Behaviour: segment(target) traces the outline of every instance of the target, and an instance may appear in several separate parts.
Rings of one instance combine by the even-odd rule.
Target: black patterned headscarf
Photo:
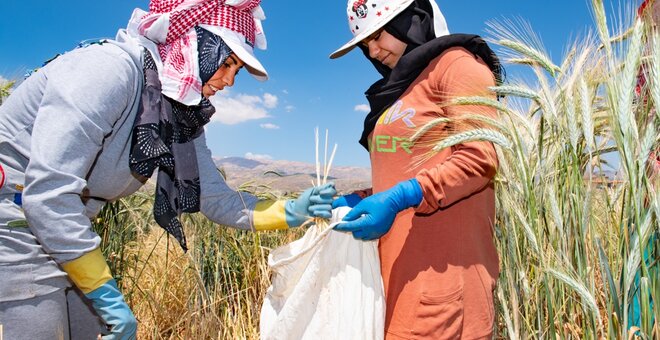
[[[208,123],[215,110],[208,99],[201,97],[199,105],[187,106],[163,95],[156,65],[151,54],[145,49],[143,62],[144,82],[141,99],[133,129],[132,145],[129,160],[129,165],[132,171],[143,178],[149,178],[158,167],[154,209],[154,218],[158,224],[177,239],[183,249],[188,250],[182,225],[178,217],[182,212],[191,213],[200,211],[200,182],[194,141],[203,131],[203,126]],[[199,27],[194,27],[197,31],[200,75],[203,85],[207,82],[232,52],[220,37]]]
[[[201,80],[203,85],[208,82],[208,81],[229,56],[233,52],[219,36],[214,34],[209,31],[196,25],[195,29],[197,34],[200,75]]]

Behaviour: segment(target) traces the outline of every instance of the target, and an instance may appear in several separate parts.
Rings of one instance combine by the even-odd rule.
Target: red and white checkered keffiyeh
[[[163,93],[169,97],[187,105],[193,105],[198,104],[201,98],[202,83],[199,74],[197,51],[197,39],[194,27],[201,24],[222,27],[241,34],[250,46],[262,44],[258,40],[263,34],[259,21],[252,12],[260,5],[261,0],[151,0],[149,6],[149,12],[141,20],[138,26],[139,33],[158,44],[159,52],[163,65],[161,72],[161,81],[163,88]]]

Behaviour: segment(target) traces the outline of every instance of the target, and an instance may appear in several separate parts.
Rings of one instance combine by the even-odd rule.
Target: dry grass
[[[138,230],[134,229],[129,232],[134,239],[125,243],[120,257],[106,246],[113,243],[104,240],[105,251],[114,267],[114,276],[120,279],[122,289],[139,322],[139,338],[146,339],[257,339],[259,314],[263,298],[269,285],[269,272],[266,262],[268,250],[294,240],[301,236],[302,231],[257,233],[235,230],[214,224],[200,216],[186,215],[184,219],[190,246],[188,253],[184,253],[175,241],[167,237],[166,232],[151,221]],[[150,200],[138,202],[144,215],[132,215],[120,209],[114,222],[125,223],[135,226],[136,222],[126,223],[130,218],[149,222]],[[112,205],[135,205],[133,196]],[[128,236],[115,233],[110,235],[106,234],[110,238],[127,240]]]

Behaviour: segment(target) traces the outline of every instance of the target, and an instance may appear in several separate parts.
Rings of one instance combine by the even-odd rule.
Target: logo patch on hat
[[[368,8],[366,5],[368,1],[369,0],[358,0],[353,3],[352,9],[356,16],[360,18],[364,18],[367,16],[368,12]]]

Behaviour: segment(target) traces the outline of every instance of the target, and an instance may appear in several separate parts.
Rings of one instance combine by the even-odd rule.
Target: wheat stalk
[[[581,110],[581,117],[583,133],[588,146],[591,151],[595,150],[594,130],[592,112],[591,108],[592,102],[588,86],[586,81],[584,78],[580,78],[578,85],[578,89],[580,98]]]
[[[459,116],[459,121],[463,121],[470,125],[476,125],[479,123],[485,123],[487,126],[495,128],[500,131],[504,133],[508,133],[507,127],[498,120],[490,117],[479,114],[467,113]]]
[[[573,44],[573,50],[580,50],[579,56],[578,54],[576,58],[571,58],[572,62],[562,66],[562,70],[568,70],[561,73],[570,75],[561,83],[564,83],[564,88],[569,89],[575,86],[574,84],[578,82],[578,79],[582,79],[592,72],[593,67],[587,68],[587,67],[599,60],[593,56],[597,56],[594,52],[594,37],[589,33],[584,39],[578,40]]]
[[[566,274],[559,271],[551,268],[547,268],[546,271],[556,278],[563,282],[573,289],[582,299],[583,303],[590,309],[594,316],[598,321],[601,326],[602,322],[599,311],[598,306],[594,297],[584,285],[579,282],[575,279]]]
[[[507,57],[507,63],[514,64],[529,66],[533,66],[536,65],[536,61],[530,58],[524,57],[517,58],[513,57],[509,57],[508,59]]]
[[[498,45],[499,44],[505,47],[510,48],[520,53],[536,63],[537,64],[542,67],[554,77],[561,69],[556,65],[545,55],[542,52],[518,42],[504,39],[498,41]]]
[[[592,6],[596,21],[597,30],[604,48],[605,48],[608,60],[612,61],[614,60],[612,51],[611,42],[609,31],[607,24],[607,18],[603,2],[602,0],[592,0]]]
[[[327,178],[331,168],[332,164],[337,148],[337,144],[335,144],[332,151],[331,156],[329,161],[325,167],[325,169],[323,181],[325,183],[327,182]]]
[[[531,61],[535,65],[539,65],[545,69],[554,76],[560,69],[547,56],[543,51],[543,47],[539,38],[533,31],[529,22],[520,19],[515,22],[511,20],[505,19],[501,21],[492,21],[487,23],[487,32],[494,36],[494,42],[510,49],[518,53],[520,55],[513,55],[512,59],[518,61],[522,60],[527,63]]]
[[[626,271],[627,275],[625,279],[624,293],[627,293],[635,278],[637,272],[636,270],[640,265],[642,256],[645,247],[641,245],[647,244],[653,230],[652,225],[653,219],[653,215],[650,211],[646,215],[641,225],[640,225],[637,233],[633,233],[630,244],[628,256],[628,260],[626,264]]]
[[[534,251],[538,256],[542,256],[542,252],[540,251],[540,247],[536,236],[531,226],[528,222],[528,218],[524,215],[522,209],[514,209],[514,213],[517,218],[519,223],[520,223],[529,243],[530,243]],[[505,193],[506,197],[510,195],[509,193]]]
[[[316,181],[315,185],[317,186],[321,185],[321,179],[320,175],[321,171],[320,172],[319,151],[319,144],[318,127],[316,127],[315,130],[315,156],[316,162],[315,160],[316,172]]]
[[[624,69],[617,89],[619,92],[617,98],[618,110],[617,115],[621,128],[622,133],[628,138],[634,140],[638,140],[639,136],[635,122],[634,113],[632,106],[633,96],[642,54],[642,43],[643,23],[638,19],[635,26],[624,64]]]
[[[658,131],[655,127],[654,121],[650,120],[646,128],[644,137],[641,142],[641,148],[640,152],[638,156],[638,163],[640,164],[639,168],[644,169],[646,168],[646,165],[649,159],[649,155],[651,152],[659,136]]]
[[[634,145],[639,138],[638,131],[634,115],[633,96],[636,83],[641,58],[643,23],[639,20],[637,20],[630,40],[628,44],[628,52],[625,58],[623,70],[621,74],[613,76],[607,85],[611,88],[608,93],[608,104],[612,107],[612,112],[611,116],[614,123],[614,137],[617,142],[623,165],[626,171],[630,185],[638,187],[639,174],[635,170],[635,166],[636,162],[633,155]],[[639,200],[634,206],[635,211],[639,209]]]
[[[419,138],[438,125],[441,124],[447,123],[451,121],[449,118],[441,117],[440,117],[430,121],[417,130],[415,132],[409,139],[411,143],[415,143]]]
[[[524,131],[524,136],[528,136],[523,140],[525,149],[529,149],[529,140],[533,143],[537,136],[536,134],[538,129],[539,120],[535,119],[527,119],[527,115],[520,113],[524,111],[524,109],[520,107],[514,109],[517,103],[509,98],[508,102],[511,108],[506,111],[499,111],[501,112],[508,113],[507,117],[507,132],[515,131],[517,135],[520,135],[520,131]]]
[[[652,44],[652,57],[650,65],[650,79],[651,83],[650,90],[654,103],[660,103],[660,37],[658,33],[654,32],[651,40]],[[660,110],[656,107],[655,113],[656,115],[656,119],[660,121]]]
[[[560,238],[564,238],[565,235],[563,219],[560,211],[559,206],[555,192],[553,186],[548,186],[547,191],[547,197],[549,201],[550,211],[552,215],[555,225],[559,232]]]
[[[656,217],[656,221],[660,219],[660,200],[658,191],[657,189],[655,190],[649,190],[650,204],[654,212]],[[660,185],[660,179],[659,177],[654,185],[655,189],[656,188]],[[660,223],[656,223],[657,231],[655,232],[660,233]]]
[[[558,117],[559,115],[555,101],[556,94],[554,94],[544,74],[543,75],[537,67],[533,69],[539,83],[541,89],[541,93],[539,96],[539,104],[543,111],[543,115],[549,123],[554,125],[558,124]]]
[[[479,96],[470,96],[466,97],[458,97],[454,98],[448,102],[445,106],[451,106],[455,105],[464,106],[473,106],[471,105],[489,107],[497,109],[499,111],[509,111],[509,109],[499,101],[492,98]]]
[[[499,86],[489,87],[489,89],[493,91],[499,95],[506,96],[513,96],[531,99],[537,101],[540,99],[537,93],[529,88],[518,85],[501,85]]]
[[[567,70],[570,68],[571,64],[574,64],[574,61],[577,54],[577,48],[576,44],[573,44],[573,45],[559,67],[561,71],[562,70]]]
[[[327,156],[328,144],[328,131],[326,128],[325,136],[324,155],[323,165],[322,166],[319,160],[319,139],[318,127],[315,128],[315,144],[316,166],[316,183],[313,183],[314,186],[320,186],[325,185],[336,153],[337,148],[337,144],[335,144],[332,150],[329,161]],[[323,230],[329,226],[328,219],[314,217],[307,220],[303,225],[304,226],[312,224],[318,226]]]
[[[323,174],[324,172],[323,180],[323,184],[325,184],[326,183],[328,168],[327,169],[328,163],[327,153],[328,149],[328,131],[326,128],[325,135],[324,154],[324,161]],[[317,176],[318,178],[318,173]]]
[[[513,325],[512,319],[510,315],[511,314],[507,305],[502,288],[499,284],[497,287],[497,296],[503,309],[505,323],[511,339],[519,338],[515,335],[517,334]]]
[[[438,152],[443,149],[460,144],[475,141],[489,141],[508,149],[511,148],[511,144],[505,136],[497,131],[486,129],[475,129],[473,130],[465,131],[449,137],[437,143],[432,150],[434,152]]]
[[[569,140],[574,151],[576,151],[578,147],[579,136],[578,121],[576,117],[575,99],[570,91],[566,93],[565,105],[566,113],[566,118],[568,121]]]

